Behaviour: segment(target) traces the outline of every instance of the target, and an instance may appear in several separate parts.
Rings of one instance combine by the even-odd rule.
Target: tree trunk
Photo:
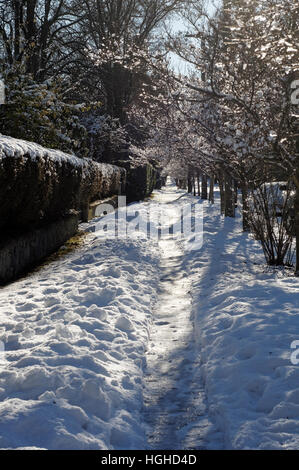
[[[197,183],[198,195],[200,198],[200,174],[201,173],[197,172]]]
[[[220,191],[221,209],[221,214],[224,214],[225,212],[225,199],[224,182],[223,173],[220,173],[219,176],[219,187]]]
[[[296,174],[295,179],[296,191],[294,207],[295,215],[295,224],[296,246],[296,264],[295,275],[299,278],[299,120],[297,117],[295,137],[296,141]],[[299,73],[297,70],[296,75],[297,80],[299,80]]]
[[[39,40],[37,30],[37,15],[36,11],[37,7],[37,0],[27,0],[26,20],[25,27],[25,35],[26,41],[29,45],[26,70],[28,74],[29,73],[33,75],[34,79],[36,79],[38,73],[39,67],[39,56],[38,51],[39,43],[38,45]]]
[[[235,204],[235,208],[237,208],[238,204],[238,183],[235,179],[234,181],[234,192],[235,202],[234,200]]]
[[[191,168],[189,165],[188,170],[188,177],[187,182],[188,190],[187,188],[188,193],[191,193],[192,194],[193,185],[192,182],[192,175]]]
[[[207,200],[208,198],[208,190],[207,179],[207,175],[203,173],[202,174],[202,186],[201,199]]]
[[[298,278],[299,276],[299,160],[297,163],[296,179],[295,180],[296,188],[296,192],[294,205],[295,217],[295,226],[296,246],[296,265],[295,274]],[[297,144],[299,146],[298,141]]]
[[[235,204],[234,197],[233,184],[233,180],[231,176],[227,173],[226,172],[225,179],[225,216],[228,217],[235,217]]]
[[[296,242],[296,276],[298,276],[299,278],[299,188],[298,186],[296,190],[295,209],[295,224]]]
[[[214,203],[214,186],[215,180],[214,176],[211,176],[210,178],[209,195],[209,200],[213,205]]]
[[[241,186],[242,196],[242,211],[243,227],[243,231],[248,231],[250,230],[249,217],[249,213],[248,194],[248,189],[246,184],[244,183],[243,182]]]
[[[296,192],[294,205],[295,217],[295,225],[296,247],[296,262],[295,275],[299,278],[299,119],[297,118],[295,125],[295,129],[294,136],[296,144],[296,172],[294,180],[296,187]],[[295,80],[299,80],[299,71],[297,70],[293,73],[291,73],[288,79],[289,81],[289,91],[292,96],[294,91],[293,84]],[[298,103],[293,103],[291,98],[291,104],[295,104],[298,108]]]
[[[22,11],[23,7],[20,2],[20,0],[14,0],[13,2],[14,16],[14,27],[15,31],[14,40],[14,57],[15,61],[19,61],[20,49],[20,45],[22,16]]]

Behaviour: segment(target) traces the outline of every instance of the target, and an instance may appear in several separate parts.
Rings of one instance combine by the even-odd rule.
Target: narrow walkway
[[[160,240],[161,258],[161,280],[159,298],[154,314],[154,325],[149,349],[147,353],[147,366],[145,379],[144,400],[144,416],[147,427],[148,449],[176,450],[181,449],[204,449],[207,445],[207,436],[214,427],[206,416],[207,410],[204,391],[200,377],[199,357],[196,349],[191,311],[190,281],[184,268],[184,254],[178,242],[173,237],[169,236]],[[157,196],[159,202],[168,202],[177,199],[178,193],[171,186]],[[167,211],[173,212],[177,210],[169,203]]]

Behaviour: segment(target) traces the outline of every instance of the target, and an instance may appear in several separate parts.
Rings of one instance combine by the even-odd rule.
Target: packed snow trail
[[[144,416],[147,427],[148,447],[152,449],[203,449],[209,447],[208,441],[210,433],[214,434],[213,441],[217,448],[222,448],[213,425],[207,417],[207,409],[204,391],[200,374],[200,359],[195,342],[192,315],[190,290],[191,286],[184,264],[184,251],[181,243],[172,234],[161,238],[159,242],[161,256],[160,269],[161,275],[158,301],[154,311],[154,324],[151,336],[151,340],[147,355],[147,365],[145,379],[144,402]],[[154,202],[163,203],[163,221],[175,220],[178,216],[178,189],[169,185],[162,191],[156,193]]]

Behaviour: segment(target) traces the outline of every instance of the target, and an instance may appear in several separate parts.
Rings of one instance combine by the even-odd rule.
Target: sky
[[[187,74],[189,69],[193,68],[182,59],[175,54],[171,52],[169,55],[171,62],[172,67],[177,71],[183,74]],[[177,16],[170,22],[171,29],[173,33],[183,31],[187,31],[188,27],[186,23],[181,17]],[[214,1],[207,1],[206,3],[208,14],[212,14],[215,9],[215,5],[219,4],[221,0],[216,0]]]

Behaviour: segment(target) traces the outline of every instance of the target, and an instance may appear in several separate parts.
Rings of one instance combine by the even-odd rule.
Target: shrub
[[[16,231],[22,231],[31,229],[64,216],[72,210],[79,211],[87,204],[97,199],[102,199],[119,193],[125,177],[125,171],[120,168],[106,164],[100,164],[88,159],[81,159],[56,150],[46,149],[36,144],[0,135],[0,220],[1,238],[12,234]]]
[[[6,97],[4,105],[0,106],[0,132],[6,135],[39,143],[45,147],[59,149],[76,155],[82,157],[87,156],[88,152],[87,143],[87,133],[85,128],[80,122],[80,118],[81,114],[85,109],[83,105],[76,105],[64,102],[62,96],[62,87],[58,80],[55,82],[49,81],[42,83],[38,83],[33,80],[30,75],[22,73],[18,68],[12,68],[4,72],[3,76],[6,88],[5,93]]]
[[[294,223],[293,215],[294,207],[294,200],[292,188],[290,184],[286,185],[283,192],[279,183],[269,183],[261,186],[251,192],[249,216],[249,223],[252,231],[257,239],[261,241],[264,253],[268,264],[277,266],[282,265],[292,266],[294,251],[293,252],[294,231],[293,227]]]
[[[130,202],[141,200],[150,195],[155,188],[156,185],[157,171],[150,163],[145,164],[136,166],[130,161],[119,161],[116,163],[126,169],[126,191],[127,201]]]
[[[127,141],[128,137],[126,131],[120,124],[118,119],[114,119],[110,116],[105,114],[99,114],[99,110],[93,110],[82,115],[81,121],[87,131],[88,137],[89,157],[98,162],[112,162],[121,153],[127,149],[129,145]]]

